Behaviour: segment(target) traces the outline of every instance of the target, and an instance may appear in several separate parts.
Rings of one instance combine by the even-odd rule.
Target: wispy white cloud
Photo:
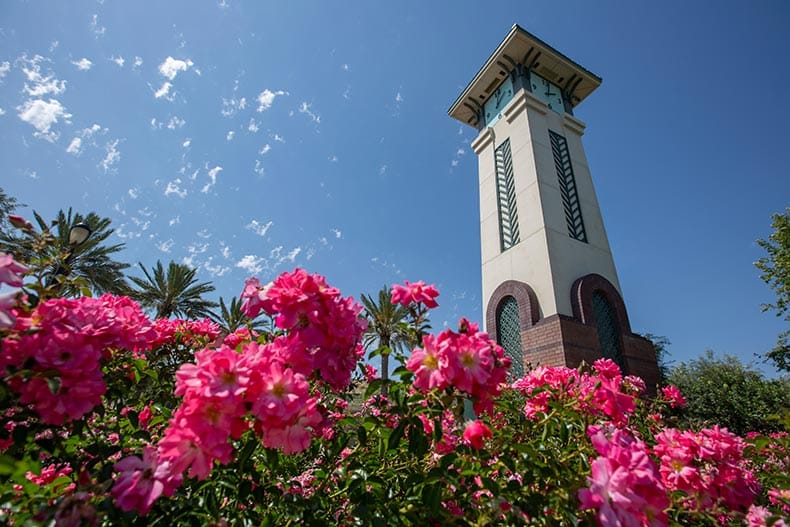
[[[172,86],[171,82],[165,81],[162,85],[154,94],[155,98],[164,98],[168,100],[172,100],[172,97],[169,93]]]
[[[211,188],[215,185],[218,173],[224,169],[220,166],[216,166],[208,171],[208,176],[210,180],[201,190],[201,193],[208,193]],[[208,168],[208,165],[205,167]]]
[[[396,94],[395,98],[395,102],[399,104],[400,103],[404,100],[399,90]]]
[[[180,198],[185,198],[187,194],[187,190],[180,187],[182,182],[180,178],[176,178],[176,179],[168,183],[164,192],[164,195],[167,197],[174,195]]]
[[[270,151],[271,149],[270,143],[269,145],[268,143],[264,145],[259,152],[260,155],[264,155]]]
[[[302,247],[298,246],[285,253],[283,246],[278,246],[270,250],[268,257],[264,257],[257,255],[246,255],[235,263],[235,267],[244,269],[249,273],[255,275],[259,274],[263,271],[274,272],[281,266],[286,263],[293,264],[298,256],[303,251]]]
[[[6,111],[2,108],[0,108],[0,116],[2,116],[6,114]]]
[[[278,134],[276,132],[272,137],[274,141],[282,143],[284,143],[286,142],[284,138]]]
[[[134,187],[127,189],[127,193],[131,199],[136,199],[139,195],[139,189],[135,187]]]
[[[5,62],[0,63],[0,79],[4,78],[9,70],[10,70],[10,63],[7,61],[3,61]]]
[[[233,140],[235,133],[234,131],[228,131],[226,135],[226,141],[228,141],[228,142]]]
[[[23,121],[28,123],[36,129],[33,136],[53,142],[60,136],[57,131],[52,130],[52,126],[60,119],[68,123],[71,116],[57,99],[50,99],[46,101],[39,99],[31,99],[26,101],[20,106],[16,108],[19,112],[18,117]]]
[[[224,244],[224,242],[220,242],[222,247],[221,252],[222,256],[226,259],[230,259],[232,255],[230,247]]]
[[[190,59],[184,60],[175,59],[171,56],[168,56],[159,66],[159,71],[161,75],[172,81],[177,76],[179,72],[185,72],[195,64]]]
[[[259,256],[251,255],[244,255],[239,261],[235,263],[235,267],[243,269],[250,275],[256,275],[260,273],[263,269],[266,262],[265,259]]]
[[[97,135],[108,133],[108,128],[103,128],[97,124],[92,125],[77,132],[67,148],[66,152],[76,156],[81,155],[86,145],[86,143],[93,146],[97,146],[95,139]]]
[[[78,137],[74,137],[67,148],[66,152],[76,156],[80,155],[82,151],[82,138]]]
[[[209,257],[202,267],[212,276],[212,278],[220,277],[229,272],[232,269],[228,266],[224,266],[220,263],[215,264],[217,265],[212,265],[213,257]]]
[[[66,88],[66,80],[61,80],[56,78],[53,72],[49,71],[42,73],[42,62],[51,62],[38,54],[29,59],[25,53],[17,59],[16,63],[21,69],[26,79],[24,87],[25,93],[31,97],[40,97],[44,95],[58,95],[64,92]]]
[[[183,127],[186,121],[176,116],[172,116],[168,122],[167,127],[168,129],[172,130]]]
[[[104,35],[106,31],[106,27],[100,25],[98,21],[98,14],[93,14],[91,19],[90,26],[92,31],[97,38]]]
[[[451,160],[450,164],[451,168],[452,173],[452,168],[458,167],[460,163],[462,158],[466,155],[467,151],[465,144],[468,141],[464,141],[462,145],[457,147],[456,151]],[[460,130],[462,133],[464,131]]]
[[[119,143],[119,139],[114,139],[116,140],[107,142],[105,146],[106,154],[99,166],[104,170],[105,174],[118,171],[114,167],[120,160],[121,154],[117,147]]]
[[[196,232],[197,236],[203,239],[207,239],[211,238],[212,234],[209,230],[204,228]]]
[[[288,92],[281,90],[276,91],[272,91],[268,89],[264,89],[257,97],[258,106],[257,111],[262,112],[270,108],[274,101],[277,96],[287,95]]]
[[[248,131],[254,133],[258,132],[259,130],[259,123],[255,121],[255,119],[251,117],[248,126]]]
[[[265,173],[265,170],[262,163],[261,163],[260,159],[256,159],[255,162],[254,171],[259,177],[263,177]]]
[[[122,68],[123,67],[125,63],[125,59],[121,56],[113,56],[109,59],[112,61]]]
[[[222,116],[227,117],[231,117],[240,111],[245,109],[247,103],[246,98],[242,97],[238,99],[235,96],[230,99],[223,98],[222,99],[222,108],[221,112]]]
[[[168,240],[160,242],[156,244],[157,248],[162,252],[166,253],[170,253],[174,243],[173,239],[168,239]]]
[[[93,63],[88,59],[84,57],[77,61],[72,61],[72,64],[76,66],[78,70],[83,71],[87,71],[91,69]]]
[[[189,148],[189,147],[191,144],[191,140],[192,139],[188,138],[182,143],[182,147],[185,148]]]
[[[307,103],[303,101],[300,105],[298,111],[303,114],[309,116],[312,121],[318,125],[321,121],[321,117],[317,114],[311,110],[312,105]]]
[[[338,157],[337,156],[333,154],[328,157],[328,160],[333,163],[335,163],[339,161]]]
[[[253,219],[250,223],[245,226],[245,228],[254,232],[260,236],[265,236],[267,232],[273,224],[272,220],[264,224],[259,223],[258,221]]]
[[[173,226],[177,224],[180,224],[180,215],[177,215],[169,220],[169,226]]]
[[[193,243],[187,246],[187,251],[190,255],[194,255],[206,253],[208,249],[209,245],[208,243]]]
[[[350,68],[348,64],[343,64],[341,67],[342,70],[345,71],[349,71]]]
[[[402,275],[402,271],[397,265],[379,257],[371,257],[370,261],[373,267],[383,268],[390,272],[394,273],[397,277]]]
[[[139,69],[140,67],[143,63],[143,59],[139,56],[135,56],[133,62],[132,69],[135,70]]]
[[[333,228],[329,230],[334,233],[336,239],[341,239],[342,237],[342,231]]]
[[[388,169],[388,167],[386,164],[382,164],[384,165],[381,165],[378,172],[380,176],[381,176],[385,175]]]

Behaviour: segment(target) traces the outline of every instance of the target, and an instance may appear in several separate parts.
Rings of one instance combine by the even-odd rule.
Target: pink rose
[[[411,284],[407,279],[404,286],[396,284],[392,286],[391,295],[391,300],[393,304],[399,304],[407,306],[411,303],[422,303],[429,308],[434,308],[439,305],[434,299],[439,296],[439,292],[434,285],[426,285],[422,280]]]
[[[22,287],[23,283],[22,275],[28,271],[27,267],[15,261],[12,254],[0,253],[0,283],[4,283],[9,285],[12,287]]]
[[[483,447],[485,439],[493,437],[491,430],[483,422],[476,420],[469,423],[464,431],[463,436],[464,441],[475,450],[479,450]]]

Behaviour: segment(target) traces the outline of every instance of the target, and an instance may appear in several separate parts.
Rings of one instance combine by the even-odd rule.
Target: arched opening
[[[600,290],[595,290],[592,296],[592,303],[593,313],[596,324],[601,352],[604,358],[610,359],[617,363],[623,373],[627,373],[621,345],[620,332],[615,311],[605,294]]]
[[[496,315],[496,327],[497,343],[502,346],[507,356],[511,358],[512,364],[510,372],[516,378],[521,378],[524,374],[524,363],[521,339],[521,326],[519,318],[519,308],[518,303],[513,296],[507,295],[502,298],[497,308]]]

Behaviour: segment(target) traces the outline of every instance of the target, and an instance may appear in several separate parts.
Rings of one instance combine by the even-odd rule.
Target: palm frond
[[[145,277],[129,277],[136,288],[130,291],[130,296],[155,314],[156,318],[168,318],[172,316],[183,318],[218,318],[212,310],[220,305],[215,302],[207,300],[202,297],[214,291],[214,286],[209,282],[199,282],[196,276],[197,270],[171,260],[166,271],[161,261],[157,261],[156,266],[149,270],[141,262],[139,265]]]

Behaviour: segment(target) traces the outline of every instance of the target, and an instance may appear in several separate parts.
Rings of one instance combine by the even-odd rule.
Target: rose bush
[[[4,313],[10,327],[1,328],[0,520],[7,524],[110,525],[785,525],[790,507],[790,442],[784,433],[738,437],[724,429],[679,430],[669,410],[684,403],[679,391],[665,388],[654,401],[643,397],[644,382],[623,375],[612,361],[600,359],[590,368],[537,367],[520,379],[508,379],[509,357],[474,324],[462,318],[458,330],[422,336],[420,344],[385,381],[363,362],[361,308],[351,297],[344,297],[322,277],[297,269],[262,287],[257,279],[248,280],[241,296],[249,316],[264,311],[276,320],[273,333],[256,333],[250,328],[222,336],[210,321],[149,321],[134,303],[124,297],[45,299],[32,307],[21,294]],[[431,307],[438,293],[432,285],[406,283],[393,289],[396,301]],[[1,259],[13,284],[23,269]]]

